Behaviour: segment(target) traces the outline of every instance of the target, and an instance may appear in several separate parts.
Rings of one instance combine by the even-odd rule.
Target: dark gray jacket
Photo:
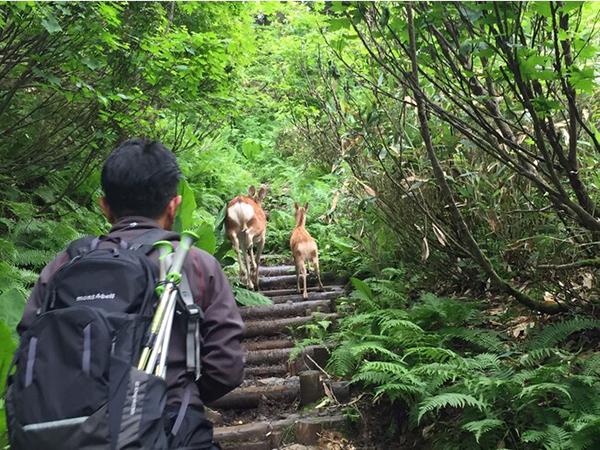
[[[180,405],[185,387],[190,386],[192,390],[190,405],[202,407],[203,403],[209,403],[221,397],[243,382],[245,361],[241,343],[244,326],[230,286],[217,260],[206,252],[194,247],[186,259],[184,266],[195,301],[204,311],[204,319],[201,330],[202,340],[202,375],[197,383],[186,372],[186,322],[176,316],[169,346],[167,377],[168,394],[167,406]],[[17,328],[21,335],[33,321],[44,299],[46,284],[58,268],[68,260],[67,252],[62,252],[44,268],[28,300],[22,319]],[[160,227],[157,221],[143,217],[132,216],[122,218],[113,226],[108,235],[112,237],[120,237],[126,241],[147,230]],[[158,252],[152,252],[149,257],[158,266]],[[113,245],[109,242],[101,245]]]

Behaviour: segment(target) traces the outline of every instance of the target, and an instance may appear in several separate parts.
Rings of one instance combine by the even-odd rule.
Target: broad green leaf
[[[9,326],[11,330],[15,330],[17,325],[21,318],[27,300],[24,294],[18,290],[14,288],[0,295],[0,318]]]
[[[195,246],[211,254],[211,255],[215,253],[216,243],[216,239],[213,226],[208,223],[204,223],[199,227],[194,229],[194,232],[198,235],[198,239]]]
[[[4,385],[7,378],[9,369],[13,358],[13,355],[17,347],[17,342],[13,337],[10,327],[0,318],[0,379]],[[0,404],[0,436],[5,436],[6,432],[6,415],[4,411],[4,400]]]
[[[233,293],[237,303],[242,306],[252,306],[269,305],[273,304],[271,299],[259,293],[251,291],[247,289],[235,286],[232,286]]]
[[[182,195],[182,201],[177,211],[175,221],[174,230],[179,233],[190,228],[193,222],[193,213],[197,205],[195,199],[194,194],[186,180],[182,178],[179,182],[178,189],[178,195]]]
[[[247,159],[252,160],[256,159],[260,153],[262,149],[262,143],[259,139],[249,138],[243,142],[242,146],[242,150]]]
[[[350,280],[355,289],[361,293],[366,296],[367,299],[371,300],[373,299],[373,295],[372,291],[368,285],[366,283],[359,279],[352,277]]]
[[[46,18],[42,19],[41,23],[44,28],[49,32],[47,33],[53,34],[62,31],[62,28],[55,17],[51,14],[46,17]]]

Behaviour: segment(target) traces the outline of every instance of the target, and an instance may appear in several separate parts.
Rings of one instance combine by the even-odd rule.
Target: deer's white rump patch
[[[253,208],[250,204],[243,202],[236,202],[235,204],[228,208],[227,213],[229,218],[235,222],[240,226],[242,230],[245,230],[247,222],[253,218],[255,213]]]

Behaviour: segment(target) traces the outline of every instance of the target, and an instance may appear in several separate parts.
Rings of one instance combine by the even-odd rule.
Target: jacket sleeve
[[[204,319],[202,327],[202,375],[198,382],[203,403],[209,403],[221,397],[242,383],[244,376],[245,357],[241,346],[241,342],[245,329],[229,283],[217,260],[211,256],[206,255],[208,259],[204,265],[206,270],[199,274],[203,279],[205,286],[203,298],[198,300],[204,312]]]
[[[51,277],[68,258],[67,253],[62,251],[52,262],[45,266],[36,282],[25,306],[24,312],[21,320],[17,326],[17,331],[21,336],[36,318],[38,311],[42,306],[46,291],[46,285]]]

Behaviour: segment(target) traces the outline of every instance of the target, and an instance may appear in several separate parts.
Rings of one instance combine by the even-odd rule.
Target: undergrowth
[[[490,329],[483,303],[461,299],[442,298],[426,293],[414,302],[406,296],[402,271],[390,270],[382,279],[352,280],[354,290],[349,298],[340,301],[340,308],[351,312],[340,320],[336,330],[326,336],[321,330],[305,343],[325,338],[333,347],[328,369],[332,374],[349,379],[366,392],[372,393],[375,403],[384,399],[407,413],[408,421],[401,432],[414,435],[423,447],[438,449],[600,449],[600,353],[594,352],[586,337],[600,326],[600,321],[589,317],[576,317],[550,325],[520,342],[510,339],[507,333]],[[398,436],[400,424],[389,422],[390,430]]]

